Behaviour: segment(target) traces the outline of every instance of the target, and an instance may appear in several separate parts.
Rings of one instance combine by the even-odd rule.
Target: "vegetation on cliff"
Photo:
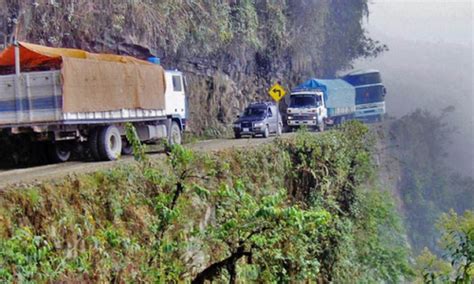
[[[372,167],[366,127],[352,122],[339,131],[329,132],[315,137],[307,132],[254,150],[233,150],[209,154],[195,153],[180,146],[173,147],[164,160],[149,160],[134,142],[137,164],[90,175],[69,178],[55,184],[45,184],[27,188],[6,190],[0,193],[0,280],[10,282],[79,281],[110,282],[132,281],[154,282],[193,281],[198,284],[206,280],[249,281],[291,281],[314,280],[342,282],[358,280],[364,282],[383,281],[399,282],[412,274],[408,264],[408,252],[394,206],[388,194],[372,188]]]
[[[472,283],[474,276],[474,211],[470,210],[465,211],[463,215],[460,216],[452,210],[448,213],[442,214],[437,223],[437,227],[441,233],[439,245],[443,252],[443,254],[441,258],[433,254],[429,249],[425,248],[417,259],[417,264],[420,278],[426,283],[448,282],[455,283]]]
[[[432,114],[426,111],[419,110],[392,123],[390,130],[393,144],[397,146],[392,152],[402,164],[400,191],[407,220],[407,227],[410,239],[415,252],[419,253],[425,246],[437,252],[437,240],[439,235],[436,231],[435,225],[442,212],[448,213],[452,208],[459,214],[463,214],[467,210],[472,209],[474,202],[473,179],[455,173],[446,163],[446,146],[449,142],[451,134],[454,130],[445,123],[444,119],[449,113],[449,108],[437,115]]]
[[[447,163],[446,147],[454,130],[444,122],[453,108],[448,108],[435,115],[427,111],[418,110],[392,123],[390,129],[390,134],[394,147],[392,153],[401,163],[401,172],[399,188],[402,205],[406,221],[407,233],[414,255],[419,255],[418,262],[421,278],[428,282],[449,281],[460,283],[470,283],[474,276],[474,264],[473,260],[474,252],[474,218],[473,214],[474,194],[473,188],[474,180],[470,177],[457,174]]]

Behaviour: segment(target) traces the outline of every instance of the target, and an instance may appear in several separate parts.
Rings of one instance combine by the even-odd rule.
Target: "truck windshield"
[[[382,84],[375,84],[371,85],[367,85],[363,87],[356,87],[356,104],[366,104],[373,103],[382,102],[385,100],[385,96],[384,87]]]
[[[265,115],[265,108],[247,108],[244,113],[245,118],[246,117],[251,116],[257,116],[261,117]]]
[[[290,103],[290,107],[296,108],[309,107],[317,107],[319,104],[321,99],[320,96],[312,95],[303,95],[301,96],[291,96]]]

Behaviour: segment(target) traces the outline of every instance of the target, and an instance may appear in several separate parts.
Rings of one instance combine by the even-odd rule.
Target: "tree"
[[[417,260],[419,270],[425,282],[430,283],[434,283],[437,281],[447,281],[455,283],[472,283],[474,276],[474,212],[469,210],[465,211],[464,215],[460,216],[452,210],[446,214],[442,214],[438,221],[437,226],[441,233],[439,245],[443,252],[443,259],[439,259],[426,248]]]

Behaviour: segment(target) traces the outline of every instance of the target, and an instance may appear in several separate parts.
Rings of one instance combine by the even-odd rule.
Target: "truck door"
[[[177,71],[166,71],[165,75],[166,81],[166,90],[165,94],[166,110],[167,115],[179,116],[181,119],[186,117],[186,100],[182,73]]]
[[[327,118],[327,109],[325,104],[324,97],[323,95],[319,95],[318,98],[318,106],[317,110],[318,114],[318,122],[321,123],[323,122],[324,121],[322,120]]]

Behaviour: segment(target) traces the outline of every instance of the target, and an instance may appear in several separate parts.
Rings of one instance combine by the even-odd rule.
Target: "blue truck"
[[[296,128],[305,125],[305,126],[323,131],[325,127],[340,124],[348,120],[354,119],[366,122],[381,121],[386,112],[385,107],[385,100],[386,90],[382,82],[380,72],[376,70],[361,70],[359,71],[354,71],[338,79],[309,79],[292,90],[287,102],[288,106],[286,116],[287,126],[291,128]]]
[[[352,85],[356,91],[356,107],[355,118],[360,121],[369,122],[381,121],[386,113],[385,102],[386,89],[383,84],[380,72],[377,70],[357,70],[345,75],[341,78]]]
[[[313,78],[299,85],[291,91],[287,111],[287,126],[293,129],[302,126],[306,126],[312,129],[317,129],[324,132],[325,126],[330,126],[342,123],[347,120],[353,119],[356,109],[356,92],[354,87],[343,79],[319,79]]]

